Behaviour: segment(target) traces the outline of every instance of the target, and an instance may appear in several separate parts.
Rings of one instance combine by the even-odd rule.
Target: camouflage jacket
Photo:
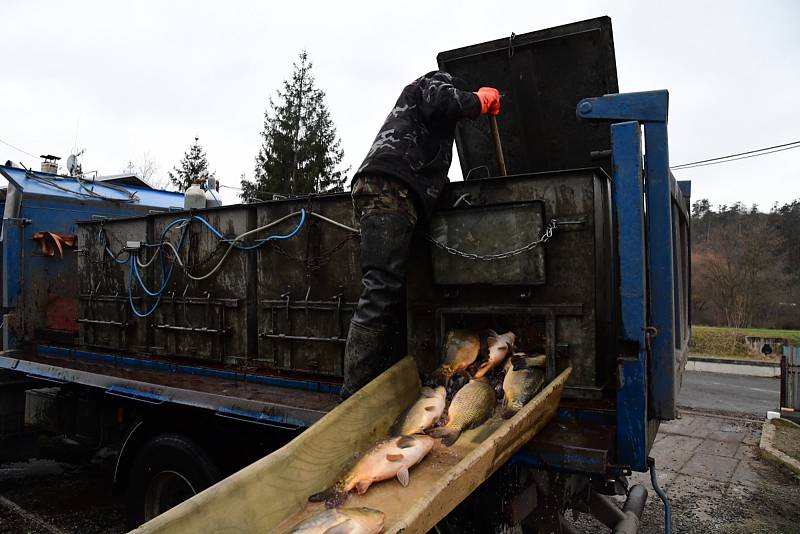
[[[398,179],[407,184],[416,194],[424,213],[430,214],[444,186],[448,181],[447,175],[451,162],[456,123],[463,118],[475,118],[480,114],[481,106],[478,97],[470,92],[457,89],[450,74],[439,71],[433,71],[419,78],[404,88],[393,109],[386,119],[365,159],[354,175],[354,180],[362,175],[383,175]]]

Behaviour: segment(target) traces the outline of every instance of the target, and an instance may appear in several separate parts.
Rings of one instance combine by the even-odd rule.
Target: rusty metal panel
[[[246,364],[249,349],[247,316],[250,273],[248,267],[248,255],[253,253],[234,249],[227,256],[219,269],[205,280],[192,280],[183,269],[176,267],[159,305],[149,319],[152,338],[151,352],[155,354],[232,364]],[[228,246],[197,218],[186,227],[181,255],[187,271],[196,277],[201,277],[211,271],[223,258]],[[229,240],[253,228],[249,221],[251,209],[248,205],[237,205],[223,208],[193,211],[193,215],[201,217]],[[152,215],[151,241],[157,242],[167,226],[180,216],[173,214]],[[166,238],[176,244],[183,229],[178,224],[167,232]],[[158,267],[147,270],[151,289],[159,285],[156,275],[159,271]]]
[[[128,263],[117,263],[105,249],[120,253],[128,239],[142,239],[146,238],[147,218],[137,218],[118,221],[103,220],[78,224],[78,240],[80,247],[77,257],[79,295],[77,319],[80,328],[78,345],[127,352],[142,352],[147,350],[147,329],[145,321],[138,320],[131,311],[128,294]],[[140,297],[134,297],[134,303],[139,306],[143,305]],[[124,252],[118,259],[123,262],[128,256]]]
[[[306,226],[298,238],[271,242],[257,253],[258,316],[257,325],[259,347],[257,364],[285,371],[297,371],[341,377],[344,345],[352,315],[361,289],[360,250],[357,235],[314,216],[319,214],[352,227],[357,226],[349,194],[261,203],[257,210],[257,225],[261,226],[304,208],[308,213]]]
[[[539,285],[545,283],[544,250],[542,246],[507,258],[489,261],[464,257],[453,253],[453,251],[484,256],[520,249],[540,239],[544,230],[543,212],[544,208],[541,202],[523,203],[438,211],[433,217],[430,226],[430,233],[433,240],[453,250],[449,251],[437,246],[432,248],[433,275],[435,283],[452,285],[473,284],[510,285],[516,284]]]
[[[611,220],[610,208],[606,200],[610,184],[607,176],[599,169],[579,170],[521,175],[453,183],[446,188],[440,201],[440,210],[451,209],[468,197],[475,210],[512,205],[516,203],[541,203],[545,222],[557,218],[558,226],[553,237],[544,247],[546,283],[539,285],[531,283],[505,284],[437,284],[430,262],[433,246],[422,238],[414,242],[408,282],[408,352],[416,356],[427,372],[436,365],[446,329],[460,326],[475,329],[518,328],[522,334],[519,349],[525,351],[545,351],[551,364],[550,374],[557,373],[569,366],[574,369],[564,394],[568,397],[600,398],[614,373],[614,354],[609,348],[614,341],[613,276],[613,241],[610,236]]]
[[[298,227],[300,210],[306,210],[305,224],[291,239],[269,241],[255,251],[232,250],[220,270],[204,281],[192,281],[177,266],[154,312],[144,319],[134,316],[128,302],[129,265],[113,262],[97,238],[99,223],[85,223],[82,238],[86,250],[81,258],[81,318],[107,323],[82,323],[82,343],[149,357],[180,357],[263,373],[294,373],[341,377],[343,353],[349,322],[361,292],[360,248],[357,234],[315,216],[320,215],[354,228],[356,224],[349,195],[339,194],[193,211],[221,233],[223,241],[197,220],[188,225],[181,256],[188,269],[197,276],[206,273],[218,263],[228,246],[223,240],[294,215],[272,227],[247,237],[247,244],[271,235],[286,235]],[[587,169],[452,183],[445,189],[437,216],[458,218],[460,238],[474,230],[475,251],[500,251],[497,241],[509,249],[540,235],[545,222],[556,218],[560,224],[543,250],[525,252],[526,271],[521,276],[503,265],[486,265],[486,271],[464,268],[462,261],[449,266],[450,281],[437,277],[432,246],[424,237],[428,227],[421,227],[410,256],[407,323],[408,349],[427,372],[437,363],[446,328],[517,329],[522,349],[546,353],[551,375],[571,366],[574,370],[566,392],[567,396],[599,398],[613,375],[614,305],[613,245],[608,197],[609,180],[601,170]],[[119,251],[127,240],[155,244],[166,226],[190,213],[178,212],[102,223],[112,250]],[[142,312],[155,303],[134,283],[133,304]],[[152,289],[159,285],[153,265],[141,271],[145,283]],[[179,225],[167,235],[177,245]],[[508,228],[491,227],[500,218]],[[145,262],[152,252],[141,252]]]

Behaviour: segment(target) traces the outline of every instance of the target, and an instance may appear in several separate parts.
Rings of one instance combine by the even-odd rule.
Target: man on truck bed
[[[347,398],[398,360],[404,343],[401,339],[404,309],[404,289],[408,251],[418,218],[428,218],[444,186],[448,182],[447,173],[451,163],[456,122],[464,118],[476,119],[480,114],[498,115],[500,110],[500,95],[496,88],[483,87],[474,93],[462,89],[463,85],[446,72],[435,71],[424,75],[405,87],[382,127],[365,159],[353,177],[352,194],[356,216],[360,219],[361,237],[362,292],[352,319],[345,350],[342,400]]]

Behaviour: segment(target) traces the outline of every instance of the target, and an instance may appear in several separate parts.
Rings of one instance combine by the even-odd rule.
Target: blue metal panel
[[[23,265],[24,249],[24,219],[9,219],[4,222],[4,236],[2,251],[3,272],[2,289],[3,323],[2,332],[2,345],[4,349],[17,348],[19,333],[11,326],[16,322],[17,314],[12,314],[17,306],[22,295],[23,281],[25,270]]]
[[[247,422],[286,429],[295,430],[308,427],[307,423],[298,419],[289,417],[278,417],[260,412],[256,412],[234,408],[220,408],[215,412],[217,416]]]
[[[253,374],[237,373],[229,371],[164,362],[141,358],[136,358],[110,354],[97,353],[79,350],[45,345],[38,345],[34,348],[38,353],[49,356],[114,364],[127,367],[163,371],[178,374],[198,375],[233,380],[238,380],[253,383],[280,387],[325,393],[338,394],[341,389],[340,385],[322,382],[291,379]]]
[[[646,286],[643,193],[642,185],[643,177],[640,124],[635,121],[611,125],[612,140],[613,194],[618,223],[620,282],[620,304],[621,308],[623,347],[619,361],[619,385],[617,393],[617,463],[642,471],[646,469],[647,447],[647,357],[645,337],[646,319]]]
[[[22,267],[24,224],[23,219],[8,219],[5,225],[5,232],[3,244],[3,273],[2,304],[5,309],[16,307],[21,293],[23,272]]]
[[[646,155],[645,160],[646,232],[648,279],[648,325],[654,327],[650,355],[649,416],[656,419],[668,420],[675,417],[676,394],[679,387],[683,359],[675,347],[675,308],[673,248],[674,244],[672,212],[672,191],[679,189],[669,171],[667,120],[669,96],[667,91],[658,91],[621,94],[585,99],[578,104],[577,115],[582,118],[609,121],[632,120],[642,122],[644,129]],[[626,252],[622,247],[619,255],[624,256]]]
[[[125,200],[127,196],[116,190],[106,186],[101,182],[93,182],[89,180],[84,180],[83,185],[74,178],[55,175],[39,172],[30,173],[58,185],[55,187],[28,177],[28,171],[11,167],[0,166],[0,174],[19,187],[25,195],[40,195],[49,197],[76,200],[89,204],[101,204],[106,203],[112,206],[121,207],[125,204],[116,204],[98,199],[86,198],[79,193],[86,191],[82,187],[89,188],[99,194],[114,199]],[[164,209],[176,208],[183,209],[183,194],[175,192],[129,186],[115,185],[135,194],[138,199],[132,206],[146,206]]]
[[[672,203],[666,122],[648,122],[644,124],[647,155],[645,160],[647,215],[647,237],[649,278],[650,324],[657,330],[651,342],[651,416],[657,419],[666,420],[675,419],[676,393],[675,381],[679,371],[675,364],[675,336],[673,260],[673,236]]]
[[[666,122],[668,114],[668,92],[664,90],[615,94],[583,99],[577,106],[577,114],[578,118],[650,122]]]

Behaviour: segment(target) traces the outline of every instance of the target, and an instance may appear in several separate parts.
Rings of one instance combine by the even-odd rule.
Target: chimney
[[[43,160],[41,164],[41,171],[47,173],[54,174],[58,174],[58,161],[61,158],[56,156],[50,155],[39,155]]]

